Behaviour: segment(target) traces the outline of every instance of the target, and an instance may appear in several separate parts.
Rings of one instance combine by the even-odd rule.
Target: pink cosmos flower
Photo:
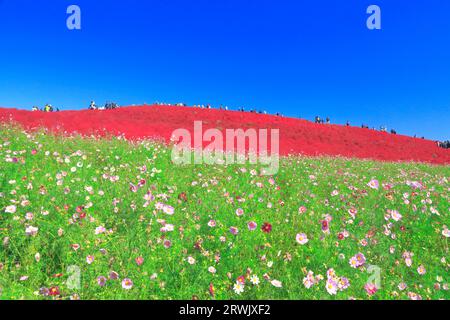
[[[444,228],[442,232],[442,235],[447,238],[449,238],[450,236],[450,229],[446,228]]]
[[[408,257],[406,258],[405,259],[405,264],[409,267],[411,267],[412,263],[412,259]]]
[[[349,280],[345,277],[341,277],[338,282],[338,286],[339,290],[342,290],[340,291],[347,289],[350,285],[350,284]]]
[[[379,181],[375,179],[373,179],[367,184],[370,188],[375,189],[377,189],[378,191],[379,187]]]
[[[328,278],[327,282],[326,283],[326,288],[327,292],[331,295],[336,295],[337,293],[338,287],[337,283],[331,278]]]
[[[86,261],[89,265],[93,263],[95,259],[93,255],[89,255],[86,257]]]
[[[137,257],[135,260],[135,261],[138,266],[141,266],[144,262],[144,258],[142,257]]]
[[[253,221],[252,221],[248,223],[248,228],[251,232],[252,231],[256,230],[257,226],[257,223]]]
[[[296,241],[301,245],[305,245],[309,240],[306,234],[302,233],[300,233],[296,235]]]
[[[358,253],[350,259],[349,263],[352,268],[357,268],[365,264],[366,263],[366,259],[364,255],[362,253]]]
[[[401,220],[402,216],[397,210],[392,210],[390,211],[391,217],[392,219],[397,222],[397,221]]]
[[[371,296],[375,294],[378,290],[378,289],[375,284],[371,283],[367,283],[364,287],[365,290],[369,296]]]
[[[329,224],[328,220],[323,220],[322,222],[321,220],[322,230],[325,233],[329,233]]]
[[[174,213],[174,209],[173,207],[168,205],[164,205],[163,208],[163,212],[169,215],[173,215]]]
[[[144,200],[149,201],[154,201],[155,198],[151,192],[152,191],[148,191],[144,196]]]
[[[243,209],[239,208],[236,210],[236,215],[238,216],[242,216],[244,213]]]
[[[422,300],[422,297],[419,295],[413,292],[408,292],[408,297],[412,300]]]
[[[352,218],[355,219],[356,215],[358,211],[354,208],[352,208],[348,210],[349,213]]]
[[[136,193],[138,190],[138,186],[134,185],[131,183],[130,184],[130,191],[134,193]]]
[[[426,273],[426,269],[425,268],[423,265],[421,265],[417,268],[417,273],[418,271],[419,275],[424,275]]]
[[[414,189],[422,189],[423,187],[422,183],[421,183],[417,181],[407,181],[406,184]]]
[[[211,227],[215,227],[216,225],[216,221],[215,220],[211,220],[208,222],[208,226]]]
[[[398,289],[401,291],[405,290],[407,288],[407,284],[403,282],[398,285]]]
[[[163,244],[166,249],[170,248],[172,245],[171,241],[169,240],[164,240]]]
[[[160,231],[164,233],[168,232],[172,232],[174,229],[174,225],[170,224],[165,224],[161,229],[160,227]]]
[[[303,282],[304,286],[308,289],[312,287],[316,282],[316,280],[312,271],[309,271],[306,276],[303,280]]]
[[[122,288],[126,290],[128,290],[132,289],[133,285],[133,283],[131,279],[127,278],[126,278],[122,280]]]
[[[102,226],[100,226],[95,229],[95,233],[96,235],[101,234],[105,232],[106,232],[106,228]]]
[[[107,278],[103,276],[99,276],[97,279],[97,281],[98,285],[102,287],[106,285]]]

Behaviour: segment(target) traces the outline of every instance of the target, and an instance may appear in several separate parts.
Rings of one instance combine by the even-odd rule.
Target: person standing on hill
[[[91,101],[89,108],[89,110],[96,110],[97,109],[96,106],[95,101]]]

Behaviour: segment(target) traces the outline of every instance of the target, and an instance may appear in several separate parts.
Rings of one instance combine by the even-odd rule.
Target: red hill
[[[114,110],[102,111],[68,111],[48,113],[27,111],[12,109],[0,109],[0,122],[6,122],[11,120],[21,124],[27,129],[35,129],[41,127],[45,127],[55,131],[77,132],[83,134],[103,134],[107,132],[113,134],[124,134],[128,139],[149,138],[162,138],[168,142],[173,130],[180,128],[192,130],[194,121],[202,120],[204,129],[213,128],[223,129],[276,128],[280,129],[280,151],[281,155],[296,154],[302,154],[310,156],[326,155],[364,158],[389,161],[414,161],[438,164],[450,164],[450,150],[438,148],[434,141],[425,140],[399,135],[393,135],[368,129],[336,125],[316,124],[306,120],[232,111],[211,110],[185,107],[153,106],[143,106],[139,107],[125,107]]]

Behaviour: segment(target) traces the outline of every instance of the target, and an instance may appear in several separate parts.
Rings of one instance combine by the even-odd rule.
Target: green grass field
[[[53,136],[42,132],[30,134],[8,125],[0,125],[0,299],[318,299],[449,299],[449,238],[450,167],[415,164],[397,164],[335,158],[282,158],[279,173],[272,177],[259,175],[259,168],[250,165],[210,166],[206,165],[176,166],[171,164],[171,149],[153,142],[131,143],[118,138],[103,139]]]

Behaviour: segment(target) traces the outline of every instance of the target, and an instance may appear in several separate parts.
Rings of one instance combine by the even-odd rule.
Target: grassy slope
[[[332,158],[284,158],[273,186],[267,176],[251,175],[251,165],[178,167],[170,164],[170,149],[150,143],[133,144],[113,138],[101,140],[47,136],[41,133],[29,137],[18,129],[2,126],[0,130],[0,237],[5,244],[0,244],[0,299],[43,298],[34,293],[42,287],[58,286],[64,299],[76,293],[83,299],[189,299],[196,296],[203,300],[211,298],[207,288],[213,283],[216,298],[281,299],[326,299],[369,298],[363,288],[370,275],[366,268],[369,264],[381,267],[381,287],[372,299],[408,298],[407,292],[419,293],[423,298],[448,298],[448,291],[441,289],[448,281],[448,239],[441,235],[445,224],[449,226],[449,185],[450,168],[413,164],[396,164]],[[306,270],[325,276],[328,268],[334,268],[337,274],[350,279],[350,287],[334,296],[327,293],[324,280],[309,290],[302,283]],[[260,285],[255,287],[246,281],[244,293],[237,295],[231,289],[238,276],[246,275],[248,268],[261,279]],[[107,276],[111,270],[118,272],[121,279],[128,277],[134,282],[134,287],[128,291],[121,288],[121,281],[109,280],[104,288],[97,285],[97,276]],[[67,289],[67,266],[76,265],[81,268],[81,289]],[[395,239],[383,234],[387,209],[397,210],[404,216],[398,223],[390,219]],[[357,269],[349,267],[349,259],[360,251],[367,259],[367,266]],[[394,186],[389,190],[368,188],[367,183],[374,178]],[[173,206],[176,212],[171,216],[155,209],[157,201]],[[69,224],[77,206],[85,206],[86,218]],[[330,234],[323,234],[320,223],[326,213],[331,215]],[[143,197],[149,189],[158,198],[145,209]],[[296,233],[305,232],[310,240],[303,247],[295,241]],[[406,184],[407,180],[423,182],[428,189],[414,190]],[[163,234],[159,218],[175,226],[175,231]],[[402,255],[406,250],[414,253],[412,267],[406,266]],[[146,179],[146,185],[134,193],[130,191],[130,182],[135,184],[141,179]],[[25,228],[30,225],[40,228],[35,237],[25,236]],[[4,208],[14,201],[18,202],[16,213],[6,213]],[[273,228],[271,234],[260,231],[264,222],[272,223]],[[121,179],[115,183],[103,178],[102,174],[117,175]],[[112,233],[96,235],[95,228],[105,226]],[[282,288],[276,288],[264,276],[282,281]],[[353,207],[359,210],[352,224],[348,210]],[[254,232],[247,229],[248,221],[257,221],[258,227]],[[337,234],[344,230],[349,231],[349,237],[338,241]],[[172,241],[172,248],[166,249],[162,243],[163,237]],[[427,269],[426,275],[418,275],[417,268],[421,264]],[[228,231],[232,225],[240,229],[236,237]],[[409,286],[402,292],[396,287],[403,281]],[[438,276],[442,278],[440,291],[434,288]],[[88,255],[94,255],[95,261],[90,265],[85,262]],[[33,221],[24,220],[27,212],[35,214]],[[189,255],[197,259],[193,266],[186,261]],[[145,262],[139,267],[134,260],[142,256]],[[245,211],[240,218],[234,213],[238,207]],[[207,224],[213,218],[218,225],[211,229]],[[410,204],[404,204],[404,193],[409,194]],[[299,214],[299,206],[307,207],[307,213]],[[186,193],[187,201],[178,199],[181,192]],[[430,213],[431,206],[439,211],[440,216]],[[210,266],[216,267],[216,275],[207,271]],[[114,210],[113,198],[121,199]],[[82,247],[76,251],[71,248],[72,243]],[[359,242],[364,238],[369,242],[366,247]],[[42,257],[38,263],[34,257],[37,252]],[[5,161],[16,156],[18,163]],[[19,203],[26,199],[30,202],[25,207]],[[145,173],[140,170],[144,165],[149,169]],[[93,187],[93,192],[86,191],[85,187]],[[19,281],[21,276],[28,276],[27,280]],[[67,173],[61,180],[58,174]],[[335,189],[340,194],[331,196]],[[388,252],[392,245],[395,253]],[[59,228],[65,232],[58,236]],[[156,273],[156,279],[149,278]]]

